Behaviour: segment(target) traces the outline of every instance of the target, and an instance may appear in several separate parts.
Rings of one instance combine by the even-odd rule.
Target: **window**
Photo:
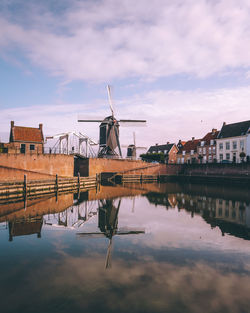
[[[223,159],[223,154],[220,154],[219,157],[220,161],[224,160]]]
[[[216,147],[214,145],[213,147],[213,153],[217,152],[216,151]]]
[[[219,149],[222,150],[223,150],[223,143],[219,143]]]
[[[202,154],[202,148],[199,148],[199,154]]]
[[[209,147],[209,154],[211,154],[211,147]]]
[[[244,140],[240,140],[240,148],[241,150],[244,149]]]
[[[234,150],[237,149],[237,141],[233,141],[233,148]]]
[[[210,145],[214,145],[214,140],[210,140]]]
[[[204,146],[204,143],[206,142],[202,141],[201,142],[201,146]]]
[[[226,153],[226,160],[230,160],[230,154],[228,153]]]
[[[186,151],[183,151],[182,154],[182,155],[186,155],[185,154]]]
[[[35,145],[34,144],[30,144],[30,151],[34,151],[35,149]]]
[[[209,162],[212,162],[212,156],[209,156],[208,158]]]
[[[25,144],[21,144],[20,151],[21,153],[25,153],[26,151],[26,145]]]
[[[203,154],[206,154],[206,148],[203,148]]]
[[[230,150],[230,142],[226,142],[226,150]]]
[[[194,150],[191,150],[191,155],[193,155],[194,154]]]

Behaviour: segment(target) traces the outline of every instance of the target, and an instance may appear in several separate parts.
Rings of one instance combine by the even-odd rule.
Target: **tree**
[[[140,156],[143,161],[150,162],[154,162],[165,163],[165,158],[163,153],[148,153],[146,154],[141,154]]]
[[[242,164],[243,163],[246,156],[245,152],[242,150],[242,151],[239,156],[240,156],[241,160]]]

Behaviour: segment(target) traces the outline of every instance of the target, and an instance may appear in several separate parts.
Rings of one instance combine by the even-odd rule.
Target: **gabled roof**
[[[221,130],[218,135],[218,139],[225,138],[240,136],[245,135],[249,132],[250,128],[250,120],[246,121],[231,124],[227,124],[223,125]]]
[[[42,125],[40,123],[39,128],[25,127],[19,126],[15,126],[12,124],[10,132],[10,142],[17,142],[15,141],[24,142],[29,142],[42,143],[44,142],[42,129]]]
[[[206,134],[201,140],[202,141],[206,142],[205,143],[205,145],[210,145],[210,140],[215,140],[217,137],[219,133],[219,131],[215,130],[213,130],[213,131]]]
[[[174,143],[170,144],[168,144],[160,145],[150,146],[150,147],[147,152],[147,153],[151,153],[155,152],[166,151],[164,150],[168,151],[165,153],[169,153],[169,152],[172,148],[174,145]]]
[[[181,151],[186,151],[188,153],[192,152],[191,151],[191,150],[195,150],[193,151],[196,152],[198,144],[200,143],[201,139],[194,139],[187,141],[179,152],[178,152],[179,154],[183,152]]]

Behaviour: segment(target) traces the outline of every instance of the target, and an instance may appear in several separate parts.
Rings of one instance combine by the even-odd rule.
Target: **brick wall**
[[[74,172],[74,157],[66,155],[33,155],[25,154],[27,155],[19,154],[16,155],[12,154],[0,154],[0,180],[13,179],[18,179],[23,178],[23,175],[26,174],[28,179],[35,179],[54,177],[57,173],[59,176],[72,177]]]
[[[144,162],[139,160],[107,159],[94,158],[92,159],[79,159],[75,161],[75,176],[79,172],[81,176],[93,176],[100,173],[115,173],[124,172],[124,174],[134,174],[155,175],[159,175],[157,174],[166,175],[166,164],[156,164]]]

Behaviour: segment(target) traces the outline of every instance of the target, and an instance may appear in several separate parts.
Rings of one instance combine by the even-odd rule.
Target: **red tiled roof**
[[[205,143],[205,145],[210,145],[210,140],[215,140],[217,137],[219,133],[219,131],[213,131],[215,132],[210,132],[205,135],[202,139],[202,141],[206,142]]]
[[[41,129],[39,128],[23,127],[19,126],[15,126],[11,128],[11,132],[12,136],[11,141],[17,141],[32,142],[43,143],[43,134]]]
[[[199,143],[202,140],[200,139],[193,139],[195,140],[190,140],[186,142],[182,148],[183,149],[180,149],[179,153],[183,152],[181,151],[186,151],[186,153],[192,152],[190,151],[192,150],[196,151],[197,149],[197,147]]]

